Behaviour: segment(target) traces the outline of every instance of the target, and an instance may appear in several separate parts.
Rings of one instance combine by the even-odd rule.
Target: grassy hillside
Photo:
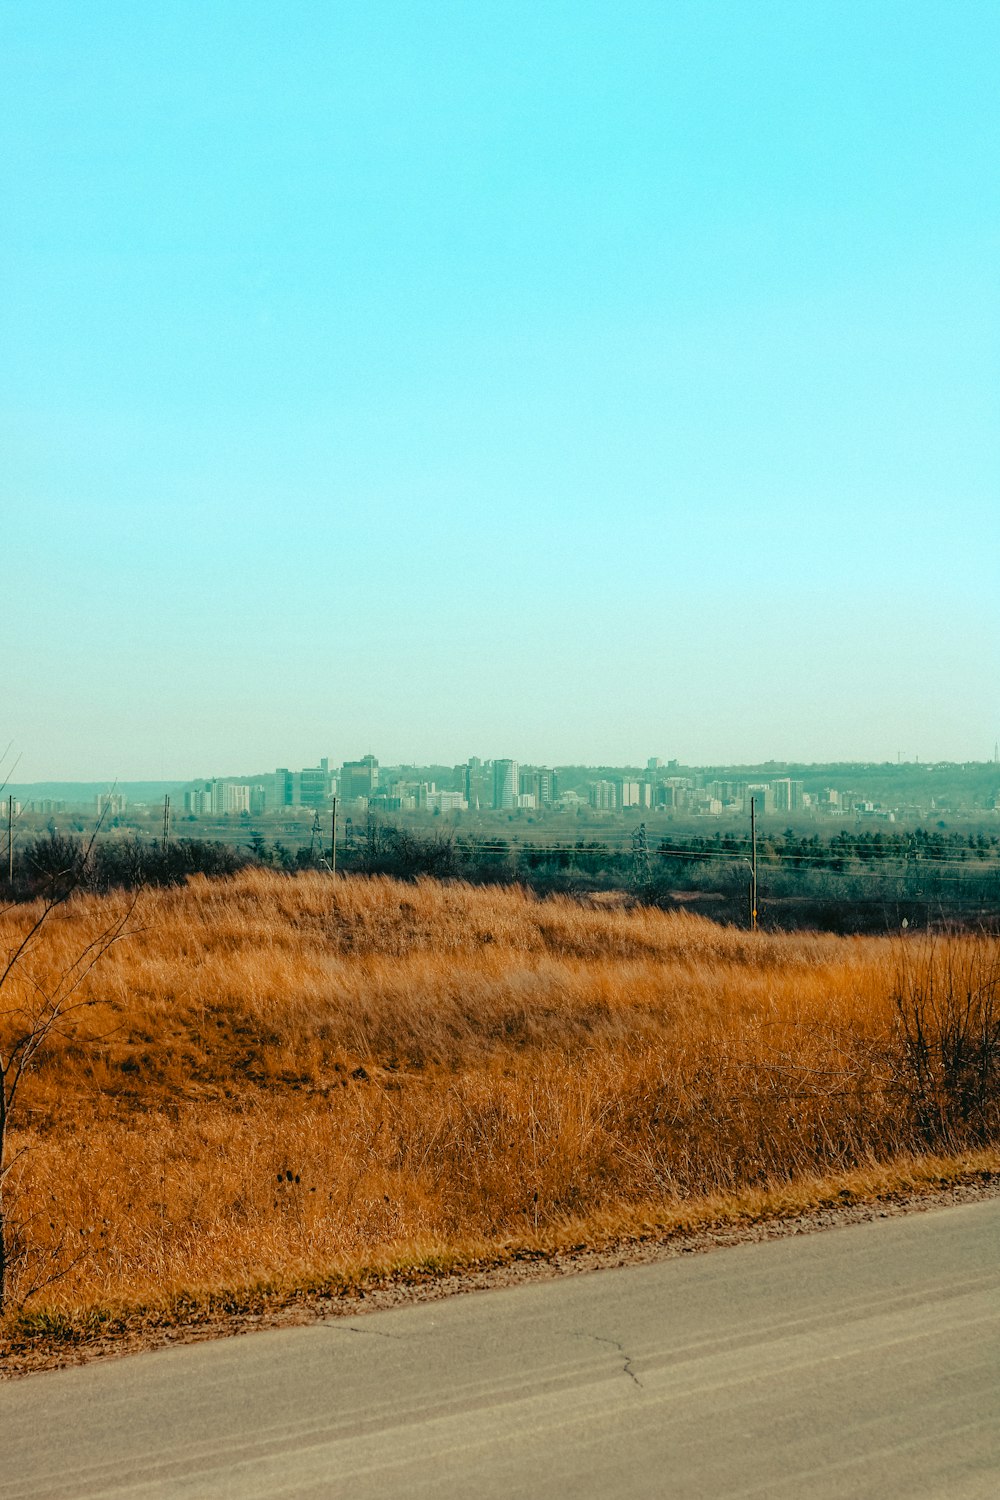
[[[85,980],[89,1004],[47,1048],[27,1082],[10,1148],[30,1147],[13,1168],[6,1197],[16,1226],[13,1303],[40,1284],[25,1306],[40,1328],[97,1307],[116,1309],[251,1297],[254,1287],[318,1286],[375,1265],[430,1264],[508,1244],[578,1243],[665,1222],[677,1207],[937,1153],[992,1148],[1000,1135],[1000,944],[991,938],[895,939],[748,934],[688,914],[534,899],[519,890],[253,872],[144,895],[131,932]],[[49,985],[121,907],[124,897],[73,897],[1,1007],[8,1036],[30,984]],[[32,908],[6,913],[0,940],[9,950]]]

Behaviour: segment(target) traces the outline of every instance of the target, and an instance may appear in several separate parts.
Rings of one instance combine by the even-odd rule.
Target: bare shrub
[[[80,1041],[80,1013],[90,1005],[85,986],[95,968],[125,934],[137,897],[133,895],[108,914],[105,925],[53,965],[49,939],[81,879],[89,850],[86,845],[82,850],[69,849],[70,862],[49,872],[47,894],[32,906],[18,910],[8,946],[0,952],[0,1315],[12,1299],[20,1305],[72,1269],[81,1259],[78,1248],[70,1243],[70,1228],[55,1199],[41,1206],[18,1191],[30,1142],[23,1140],[9,1150],[28,1076],[54,1041]]]
[[[995,942],[956,935],[901,945],[892,999],[897,1022],[900,1064],[897,1080],[918,1134],[928,1145],[953,1147],[981,1143],[996,1137],[1000,1124],[1000,959]]]

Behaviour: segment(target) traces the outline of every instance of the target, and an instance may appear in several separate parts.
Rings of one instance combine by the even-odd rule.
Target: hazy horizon
[[[0,9],[0,190],[4,207],[0,439],[7,567],[1,740],[20,754],[17,781],[175,779],[376,753],[386,763],[433,764],[441,746],[547,764],[632,765],[636,747],[693,765],[990,759],[1000,728],[996,531],[1000,508],[998,209],[1000,142],[994,80],[1000,13],[990,3],[706,4],[349,3],[335,8],[237,4],[85,7],[42,1]]]
[[[88,778],[49,777],[28,781],[14,774],[6,774],[0,765],[0,790],[18,792],[37,787],[80,787],[98,790],[118,788],[177,786],[214,779],[236,780],[273,775],[277,766],[244,765],[233,768],[215,767],[172,776],[123,778],[94,777]],[[767,757],[756,761],[725,761],[697,762],[671,759],[669,763],[685,770],[732,772],[790,768],[805,771],[839,767],[880,769],[887,766],[904,771],[918,765],[995,766],[999,763],[991,756],[979,759],[967,758],[960,761],[920,761],[869,757],[851,761],[821,760],[808,762]],[[480,757],[486,764],[492,759],[513,759],[524,768],[548,766],[558,769],[627,770],[645,773],[649,757],[635,757],[618,761],[591,762],[574,759],[547,761],[512,754],[508,756]],[[377,757],[381,766],[389,770],[412,766],[418,769],[440,768],[450,770],[467,763],[467,759],[437,756],[421,761],[394,761]],[[344,761],[330,757],[330,770],[336,773]],[[668,761],[662,757],[661,774],[668,770]],[[288,762],[286,769],[297,770],[302,766]],[[320,756],[301,764],[318,764]]]

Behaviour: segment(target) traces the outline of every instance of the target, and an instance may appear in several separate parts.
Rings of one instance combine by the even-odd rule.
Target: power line
[[[971,873],[1000,872],[1000,860],[948,860],[925,857],[894,856],[873,861],[858,860],[859,869],[836,869],[832,861],[857,859],[856,855],[837,852],[830,856],[789,854],[783,857],[763,856],[759,861],[761,870],[791,872],[801,870],[853,876],[892,873],[890,866],[908,871],[959,870]],[[557,853],[594,857],[605,855],[627,855],[631,850],[630,844],[596,840],[589,844],[540,843],[460,836],[457,842],[489,852],[518,854]],[[692,849],[679,846],[652,846],[651,855],[693,863],[713,861],[730,864],[746,863],[752,851],[748,845],[734,850],[714,849]]]

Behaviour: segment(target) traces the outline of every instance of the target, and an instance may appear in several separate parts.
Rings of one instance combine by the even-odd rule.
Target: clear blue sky
[[[1000,11],[994,0],[592,3],[378,3],[52,3],[0,6],[0,489],[4,562],[1,736],[22,751],[17,780],[221,774],[374,752],[387,762],[507,755],[547,762],[871,758],[988,758],[1000,729],[1000,383],[1000,135],[996,73]]]

